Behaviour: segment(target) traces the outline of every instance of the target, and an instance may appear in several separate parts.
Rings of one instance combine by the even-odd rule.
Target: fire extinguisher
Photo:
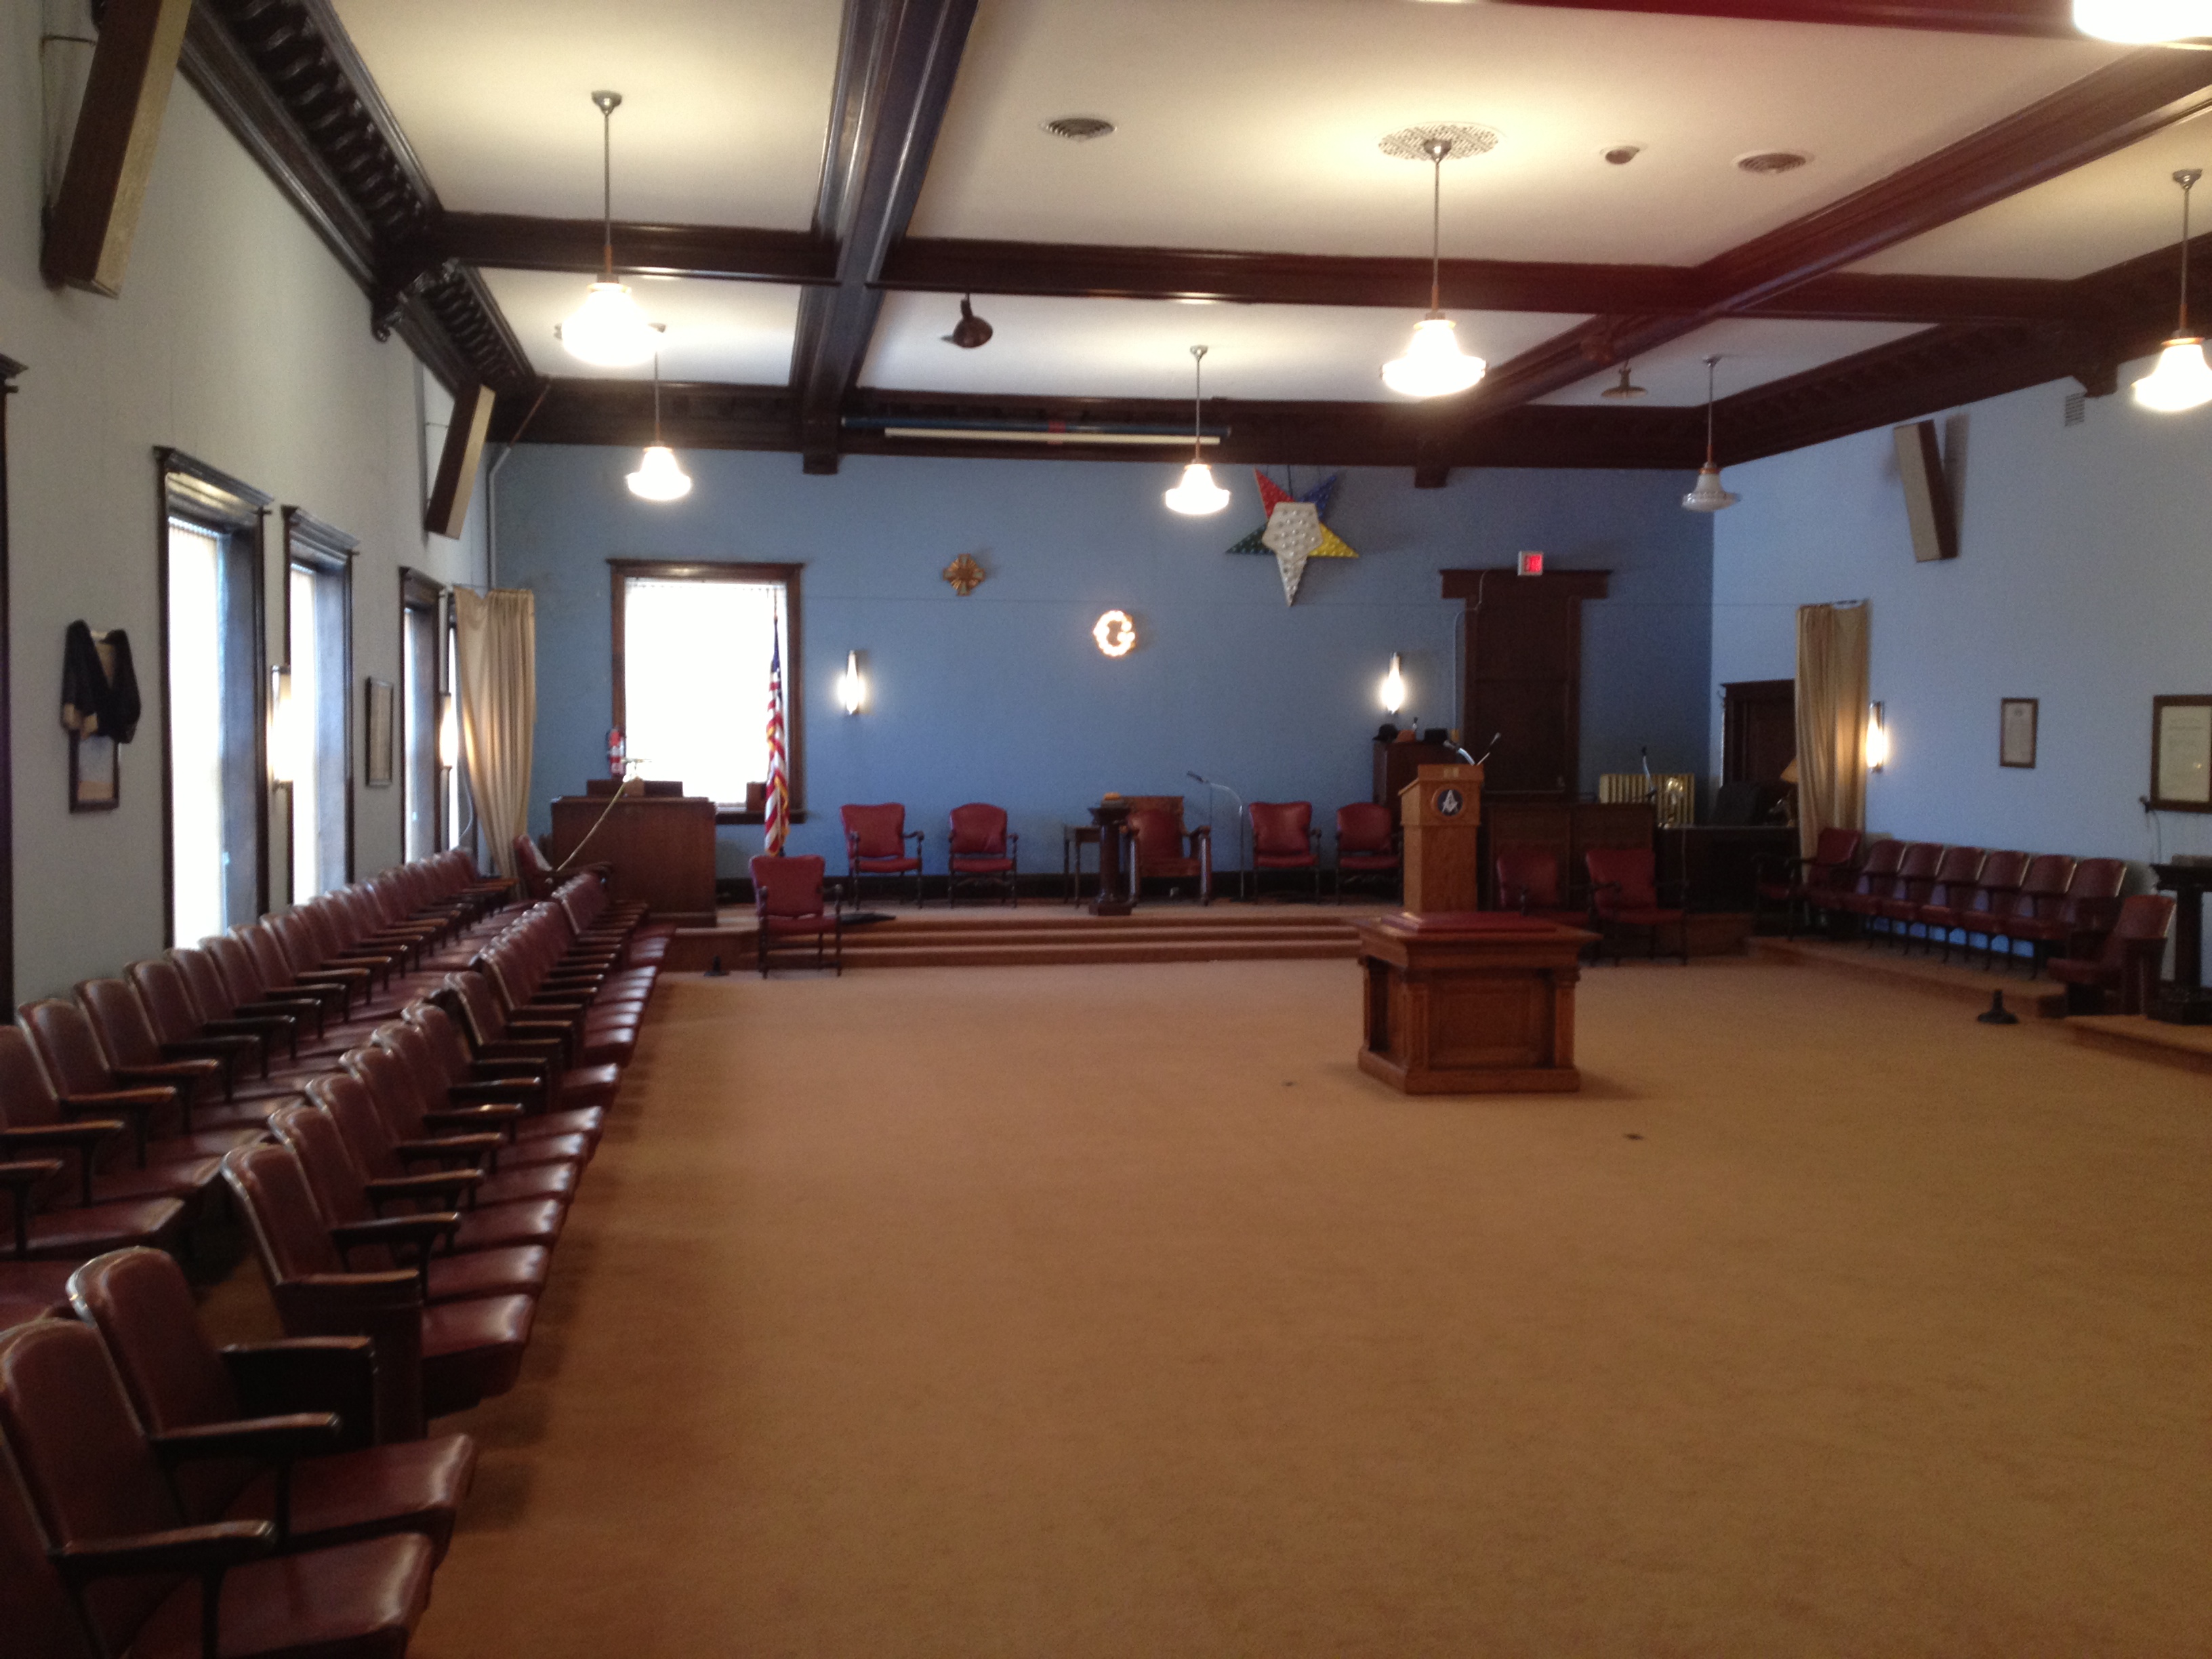
[[[610,776],[618,780],[625,775],[627,757],[625,735],[618,727],[609,732],[607,754]]]

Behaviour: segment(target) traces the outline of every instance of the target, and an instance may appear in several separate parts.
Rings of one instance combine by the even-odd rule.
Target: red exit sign
[[[1540,576],[1544,571],[1545,555],[1540,551],[1520,551],[1518,555],[1518,574],[1524,577]]]

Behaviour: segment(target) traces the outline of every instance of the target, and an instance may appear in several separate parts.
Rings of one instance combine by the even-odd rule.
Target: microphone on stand
[[[1202,776],[1193,770],[1187,770],[1186,776],[1211,790],[1218,790],[1230,794],[1237,810],[1239,898],[1245,896],[1245,884],[1243,828],[1244,805],[1237,792],[1225,784],[1218,783]],[[1209,793],[1209,830],[1212,824],[1211,796]]]

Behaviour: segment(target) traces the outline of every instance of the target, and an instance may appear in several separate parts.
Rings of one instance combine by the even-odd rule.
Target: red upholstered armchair
[[[1383,878],[1395,887],[1401,871],[1399,831],[1387,806],[1372,803],[1356,803],[1339,808],[1336,816],[1336,890],[1340,899],[1346,879]]]
[[[2051,975],[2065,985],[2068,1013],[2093,1015],[2102,1012],[2107,990],[2120,993],[2122,1014],[2138,1014],[2147,1006],[2157,981],[2176,902],[2171,895],[2147,893],[2127,896],[2121,903],[2117,920],[2094,955],[2059,957],[2048,962]]]
[[[1681,961],[1686,966],[1688,959],[1686,912],[1682,907],[1662,905],[1655,875],[1655,855],[1649,848],[1593,848],[1584,854],[1590,881],[1593,916],[1604,936],[1614,941],[1617,963],[1620,961],[1620,938],[1622,929],[1640,928],[1647,932],[1648,953],[1655,956],[1658,932],[1670,926],[1677,931]]]
[[[1248,809],[1253,833],[1254,890],[1256,896],[1260,878],[1269,871],[1310,872],[1314,898],[1321,896],[1321,872],[1318,831],[1312,827],[1312,806],[1309,802],[1276,803],[1254,801]]]
[[[1583,925],[1588,917],[1566,905],[1559,854],[1553,847],[1542,845],[1510,845],[1499,848],[1494,861],[1498,907],[1571,926]]]
[[[970,803],[952,809],[949,819],[947,904],[951,906],[962,884],[1003,889],[1008,904],[1015,904],[1018,836],[1007,829],[1007,814],[1003,808],[984,803]]]
[[[921,852],[924,832],[905,830],[903,804],[890,803],[878,805],[845,805],[840,809],[845,831],[853,896],[858,900],[860,878],[870,875],[912,876],[915,884],[915,903],[922,903],[922,862]],[[914,843],[911,854],[906,850],[908,842]]]
[[[1132,897],[1139,895],[1146,877],[1176,879],[1195,878],[1202,903],[1211,903],[1212,880],[1212,860],[1210,826],[1200,826],[1186,830],[1182,822],[1182,799],[1178,796],[1132,796],[1133,810],[1128,819]]]
[[[757,922],[757,962],[761,976],[768,975],[769,951],[777,941],[812,938],[816,944],[816,966],[823,965],[825,940],[836,943],[836,971],[842,976],[842,899],[834,911],[824,908],[824,860],[817,855],[788,856],[762,854],[750,860]]]
[[[1821,830],[1811,858],[1762,860],[1755,877],[1753,930],[1758,931],[1768,904],[1782,906],[1787,937],[1793,938],[1802,912],[1808,921],[1832,898],[1849,886],[1863,836],[1861,830],[1832,827]]]
[[[555,884],[556,872],[542,850],[532,838],[526,834],[514,836],[512,845],[518,878],[523,884],[526,896],[532,901],[542,900],[549,896]]]

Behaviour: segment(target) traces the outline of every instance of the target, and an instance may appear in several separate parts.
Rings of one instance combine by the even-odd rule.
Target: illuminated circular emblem
[[[1464,797],[1457,787],[1447,787],[1439,791],[1435,799],[1435,806],[1439,816],[1448,817],[1458,816],[1464,806]]]
[[[1133,621],[1126,612],[1117,609],[1107,611],[1099,617],[1092,629],[1094,640],[1101,652],[1110,658],[1120,658],[1128,653],[1136,641],[1136,633]]]

